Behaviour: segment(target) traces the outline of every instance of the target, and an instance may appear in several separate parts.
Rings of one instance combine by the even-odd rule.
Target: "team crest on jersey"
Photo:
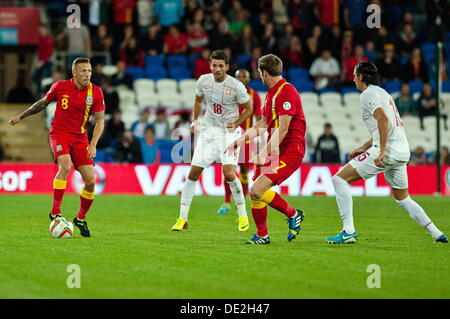
[[[93,103],[93,97],[91,96],[87,96],[86,100],[86,104],[92,105],[91,104]]]
[[[290,102],[284,102],[283,105],[283,109],[285,110],[289,110],[291,109],[291,105]]]
[[[62,151],[62,146],[61,145],[57,145],[56,147],[56,151],[58,152]]]
[[[229,96],[232,95],[233,89],[229,87],[225,87],[225,95]]]

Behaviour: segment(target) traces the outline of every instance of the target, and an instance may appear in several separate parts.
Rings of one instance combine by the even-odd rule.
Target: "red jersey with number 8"
[[[81,90],[77,88],[72,79],[55,82],[45,96],[46,100],[50,102],[56,100],[57,102],[54,118],[51,123],[51,127],[56,131],[75,134],[86,134],[89,118],[92,113],[99,112],[105,110],[104,98],[101,89],[97,86],[91,83]]]

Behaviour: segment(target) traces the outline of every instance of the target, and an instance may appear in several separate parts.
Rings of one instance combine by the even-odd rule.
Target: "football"
[[[73,224],[62,217],[58,218],[57,218],[50,223],[49,231],[52,237],[57,238],[71,238],[73,233]]]

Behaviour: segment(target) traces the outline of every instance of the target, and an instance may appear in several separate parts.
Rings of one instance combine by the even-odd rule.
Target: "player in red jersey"
[[[261,99],[258,92],[247,86],[250,80],[250,73],[244,69],[238,69],[235,74],[235,78],[244,84],[253,106],[253,113],[249,118],[240,125],[244,132],[250,129],[253,125],[253,114],[258,121],[261,119]],[[248,195],[248,176],[251,165],[250,160],[251,153],[250,142],[248,139],[241,148],[239,161],[240,167],[239,178],[243,188],[244,196]],[[222,215],[227,213],[230,209],[230,205],[232,192],[228,183],[224,183],[225,195],[224,202],[218,210],[217,213]],[[239,111],[240,115],[244,111],[244,107],[239,103]]]
[[[95,176],[93,159],[96,155],[96,146],[104,128],[105,108],[103,94],[100,88],[90,82],[92,68],[88,58],[76,58],[72,65],[73,78],[71,79],[54,83],[44,98],[36,102],[29,108],[19,115],[11,117],[9,124],[15,125],[27,117],[41,111],[47,107],[50,102],[57,100],[56,110],[50,129],[49,138],[55,161],[58,165],[59,169],[53,182],[53,205],[49,216],[51,220],[61,217],[61,205],[69,174],[73,163],[75,169],[79,171],[85,184],[80,195],[80,209],[73,222],[80,230],[82,236],[90,238],[90,232],[85,221],[86,215],[94,199]],[[95,126],[90,143],[87,134],[87,124],[92,113],[95,118]]]
[[[275,185],[279,185],[291,175],[300,167],[305,151],[305,139],[306,123],[299,94],[295,87],[282,78],[282,59],[272,54],[261,57],[258,61],[258,69],[263,82],[269,89],[265,99],[263,111],[263,119],[258,122],[242,136],[227,148],[226,152],[233,152],[242,142],[268,132],[268,142],[251,161],[255,163],[255,181],[250,192],[252,213],[258,231],[246,244],[270,244],[267,225],[267,204],[288,216],[289,229],[287,238],[289,242],[296,237],[300,230],[300,224],[304,216],[303,212],[292,207],[277,193],[269,188]]]

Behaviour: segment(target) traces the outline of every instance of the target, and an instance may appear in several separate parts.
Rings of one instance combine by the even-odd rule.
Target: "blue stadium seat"
[[[169,69],[174,68],[180,68],[182,67],[187,68],[187,64],[188,60],[187,60],[186,56],[182,55],[170,55],[166,57],[167,66]]]
[[[309,79],[309,73],[307,69],[298,67],[294,67],[296,68],[291,68],[287,70],[288,79],[291,81],[293,80],[302,79]]]
[[[342,88],[341,93],[343,95],[344,95],[348,93],[358,93],[359,91],[353,86],[350,86]]]
[[[201,54],[197,53],[193,53],[188,56],[188,60],[189,64],[191,67],[192,68],[194,67],[195,61],[197,58],[201,56]]]
[[[185,67],[176,67],[174,68],[170,68],[169,71],[169,75],[174,79],[178,81],[184,79],[192,78],[192,74],[191,70]]]
[[[423,81],[421,80],[414,80],[409,82],[410,89],[410,93],[412,94],[416,93],[421,92],[423,84]]]
[[[237,55],[236,59],[237,65],[238,63],[239,68],[246,68],[247,66],[247,65],[251,59],[251,56],[246,54],[239,54],[241,55]]]
[[[308,80],[308,79],[295,79],[291,81],[288,81],[297,88],[296,89],[300,92],[300,94],[304,92],[313,92],[314,90],[314,86],[313,82]]]
[[[151,67],[146,67],[145,72],[146,70],[146,77],[151,78],[149,79],[157,80],[167,78],[168,74],[166,69],[164,67],[160,66],[153,66],[155,67],[149,66]]]
[[[402,56],[400,60],[400,63],[403,65],[407,64],[409,61],[410,57],[408,56]]]
[[[391,81],[387,81],[383,86],[386,90],[387,91],[392,94],[392,93],[399,92],[400,92],[402,81],[399,81],[393,80]]]
[[[139,67],[127,67],[125,71],[125,72],[130,74],[131,75],[132,75],[135,80],[138,79],[144,78],[144,69]]]
[[[450,81],[443,81],[442,84],[442,92],[444,92],[449,93],[450,91]]]
[[[256,79],[249,82],[249,86],[253,89],[257,91],[267,91],[268,88],[263,84],[261,79]]]
[[[163,67],[163,56],[159,55],[145,55],[144,62],[145,60],[145,66],[146,68],[151,67]]]

